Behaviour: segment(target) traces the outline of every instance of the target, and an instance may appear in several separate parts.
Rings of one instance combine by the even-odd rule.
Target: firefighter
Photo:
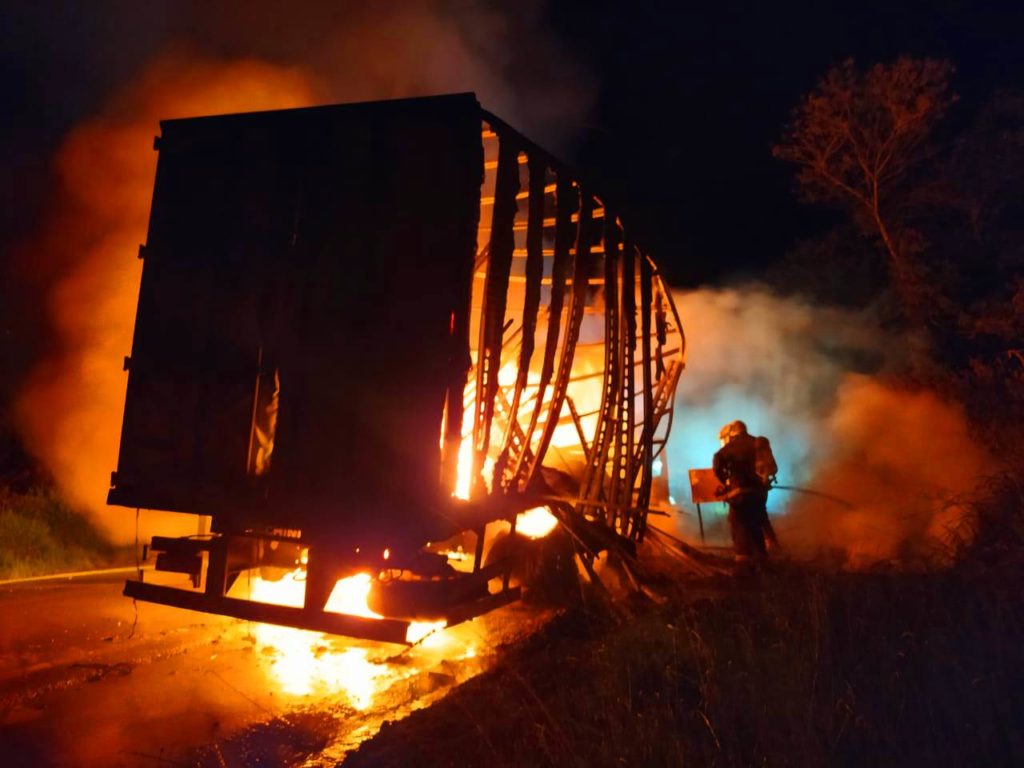
[[[768,439],[750,435],[745,424],[737,420],[723,427],[719,434],[722,447],[714,456],[713,469],[722,486],[720,495],[729,505],[728,521],[734,548],[738,559],[762,558],[766,555],[769,543],[773,549],[779,545],[767,513],[766,506],[768,491],[775,479],[777,467]]]

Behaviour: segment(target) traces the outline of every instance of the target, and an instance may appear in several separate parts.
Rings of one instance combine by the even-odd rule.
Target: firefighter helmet
[[[722,427],[719,434],[719,438],[723,445],[728,442],[733,438],[739,435],[748,434],[747,428],[744,421],[736,420]]]

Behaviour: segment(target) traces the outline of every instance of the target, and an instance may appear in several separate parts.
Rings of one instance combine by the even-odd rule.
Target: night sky
[[[770,156],[770,148],[794,104],[830,64],[851,55],[861,63],[890,60],[900,54],[947,57],[959,67],[955,87],[963,98],[952,119],[962,119],[978,101],[999,87],[1024,87],[1024,2],[979,3],[968,0],[750,3],[573,2],[499,4],[517,8],[516,15],[493,11],[499,3],[413,2],[454,19],[481,57],[501,69],[514,91],[523,80],[543,80],[568,59],[577,68],[590,105],[568,119],[562,135],[530,135],[550,145],[626,203],[671,280],[680,286],[760,273],[798,239],[812,234],[828,223],[827,215],[809,210],[793,199],[790,170]],[[0,9],[0,62],[4,119],[0,121],[0,241],[6,254],[12,242],[36,228],[52,189],[50,158],[69,129],[96,112],[157,53],[173,45],[221,57],[258,56],[276,62],[302,62],[330,29],[344,28],[350,3],[195,2],[95,0],[89,3],[12,1]],[[501,21],[484,29],[472,29],[482,9]],[[539,29],[549,38],[548,48],[533,46],[529,37]],[[402,46],[402,30],[396,30],[394,46]]]

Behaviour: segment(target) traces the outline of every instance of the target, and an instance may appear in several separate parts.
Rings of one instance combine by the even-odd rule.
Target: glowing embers
[[[382,618],[380,615],[370,610],[367,604],[368,597],[372,584],[372,577],[366,573],[358,573],[352,576],[339,580],[335,585],[324,609],[327,612],[339,613],[370,618]]]
[[[467,434],[463,436],[459,449],[456,487],[452,495],[457,498],[468,501],[470,495],[472,476],[473,450],[472,437]]]
[[[547,507],[540,506],[528,510],[518,515],[516,521],[516,533],[531,539],[537,539],[546,537],[558,526],[558,520]]]
[[[316,632],[258,623],[253,630],[258,650],[270,657],[271,671],[285,693],[299,695],[343,693],[354,708],[363,709],[371,705],[374,696],[395,681],[416,673],[415,669],[374,661],[370,656],[375,646],[354,644],[350,641]],[[301,607],[304,601],[305,569],[297,568],[277,580],[264,579],[255,573],[248,577],[242,576],[232,590],[236,596],[271,604]],[[325,607],[325,611],[376,619],[383,618],[368,608],[367,601],[373,579],[369,573],[358,573],[337,582]],[[412,622],[407,632],[407,641],[431,649],[443,649],[447,639],[438,631],[444,628],[445,622]]]

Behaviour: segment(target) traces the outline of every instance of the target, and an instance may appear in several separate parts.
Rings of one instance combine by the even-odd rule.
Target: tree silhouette
[[[891,64],[876,64],[861,72],[850,59],[832,68],[794,110],[790,124],[772,154],[798,165],[797,180],[802,194],[808,201],[837,204],[850,212],[855,223],[864,232],[878,238],[886,254],[890,281],[907,320],[922,321],[936,300],[919,257],[924,245],[921,234],[910,224],[907,214],[908,189],[915,169],[932,153],[931,138],[933,129],[956,99],[948,83],[954,67],[947,61],[903,57]]]

